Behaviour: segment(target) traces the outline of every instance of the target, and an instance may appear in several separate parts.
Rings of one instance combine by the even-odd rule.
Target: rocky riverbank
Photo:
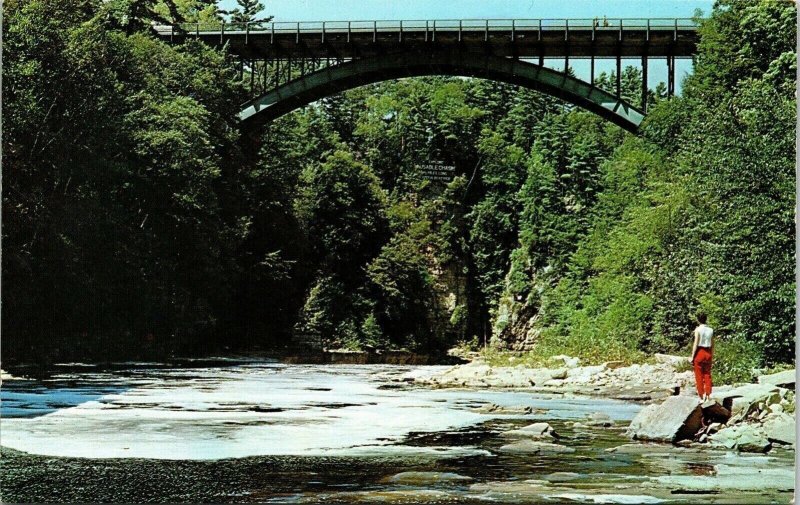
[[[657,401],[693,388],[694,377],[692,372],[680,368],[687,358],[657,354],[654,363],[625,366],[620,362],[608,362],[598,365],[582,366],[578,358],[559,356],[553,358],[554,366],[543,368],[531,368],[521,365],[510,367],[494,367],[478,359],[467,364],[454,366],[441,373],[420,370],[408,375],[405,380],[418,384],[435,387],[493,388],[523,388],[538,392],[561,394],[596,395],[631,401]]]
[[[479,360],[463,365],[458,365],[438,373],[430,373],[420,370],[406,376],[404,380],[418,384],[440,388],[511,388],[558,394],[595,395],[623,400],[650,403],[630,424],[627,434],[635,440],[678,444],[684,447],[710,446],[747,452],[765,453],[776,447],[794,450],[796,442],[795,427],[795,370],[760,376],[757,383],[716,387],[710,401],[703,404],[695,395],[693,371],[685,369],[685,357],[656,354],[655,363],[623,366],[615,361],[591,366],[581,366],[578,359],[565,356],[555,357],[559,365],[549,368],[531,368],[521,365],[513,367],[494,367]],[[530,438],[516,449],[524,445],[527,450],[556,450],[549,445],[543,446],[541,440],[531,443]],[[535,423],[530,430],[538,432],[541,427]]]
[[[649,406],[642,410],[632,422],[629,428],[629,434],[636,439],[678,443],[688,446],[698,446],[705,444],[746,452],[765,453],[776,447],[782,447],[794,450],[796,444],[795,393],[795,370],[760,376],[757,383],[720,387],[715,390],[710,401],[702,403],[694,395],[683,395],[669,398],[663,403]]]
[[[179,502],[186,501],[300,503],[540,503],[544,502],[625,503],[789,503],[794,489],[794,446],[778,443],[772,434],[768,454],[748,452],[744,445],[694,441],[697,434],[680,428],[699,417],[691,411],[701,408],[700,420],[719,413],[717,406],[703,406],[690,394],[667,397],[666,401],[650,400],[650,405],[567,394],[531,394],[530,389],[446,388],[419,387],[408,377],[447,373],[446,367],[284,365],[274,362],[188,369],[143,368],[119,372],[75,371],[38,383],[31,380],[5,382],[5,410],[17,409],[18,420],[4,418],[0,487],[7,502]],[[720,400],[738,424],[716,426],[719,432],[757,420],[761,425],[779,418],[763,412],[793,412],[793,391],[786,377],[767,377],[755,385],[771,396],[732,394]],[[667,418],[680,435],[671,443],[652,442],[630,431],[636,423],[654,433],[661,428],[640,413],[652,408],[666,409],[667,415],[656,412],[655,419]],[[670,402],[686,406],[684,420]],[[7,448],[16,439],[16,450]]]

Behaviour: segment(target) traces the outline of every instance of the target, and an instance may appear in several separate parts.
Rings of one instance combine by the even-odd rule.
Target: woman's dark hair
[[[696,314],[696,318],[699,324],[705,324],[707,320],[707,315],[703,312],[699,312]]]

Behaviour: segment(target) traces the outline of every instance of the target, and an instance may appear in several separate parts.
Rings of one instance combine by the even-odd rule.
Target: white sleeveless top
[[[713,329],[705,324],[702,324],[697,327],[695,331],[699,335],[698,344],[699,347],[706,347],[710,348],[712,344]]]

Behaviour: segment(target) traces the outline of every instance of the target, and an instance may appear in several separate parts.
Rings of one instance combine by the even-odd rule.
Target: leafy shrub
[[[757,345],[740,337],[732,337],[730,338],[717,338],[715,342],[712,370],[712,377],[715,384],[731,384],[739,382],[751,382],[754,378],[754,371],[761,364],[762,354]]]

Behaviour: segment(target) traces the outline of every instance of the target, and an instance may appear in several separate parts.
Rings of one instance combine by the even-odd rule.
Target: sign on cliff
[[[416,165],[416,167],[424,178],[431,181],[450,182],[453,178],[455,174],[455,166],[447,164],[443,161],[436,160]]]

